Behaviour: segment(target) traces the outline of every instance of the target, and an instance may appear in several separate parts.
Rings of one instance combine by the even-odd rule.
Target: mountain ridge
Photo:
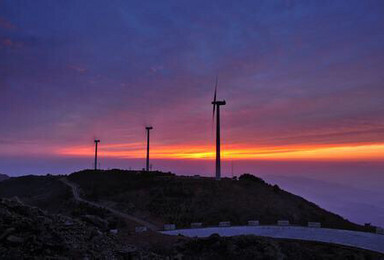
[[[206,225],[216,225],[221,221],[230,221],[235,225],[243,225],[249,220],[259,220],[261,224],[275,224],[279,220],[289,220],[292,225],[305,225],[309,222],[321,222],[324,227],[365,231],[367,228],[349,221],[331,212],[327,211],[297,195],[282,190],[279,186],[266,183],[262,179],[249,174],[242,175],[238,180],[224,178],[220,181],[216,181],[212,178],[204,177],[196,177],[177,176],[173,174],[156,172],[149,173],[118,170],[96,171],[87,170],[74,173],[68,176],[69,180],[77,184],[82,190],[85,197],[92,200],[96,200],[108,204],[112,204],[118,209],[125,210],[132,214],[142,215],[160,225],[167,223],[173,223],[180,227],[187,227],[193,222],[202,222]]]

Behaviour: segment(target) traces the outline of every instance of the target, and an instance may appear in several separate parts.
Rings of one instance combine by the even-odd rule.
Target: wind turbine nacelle
[[[225,100],[223,101],[213,101],[212,104],[214,105],[218,105],[218,106],[222,105],[226,105],[226,101]]]

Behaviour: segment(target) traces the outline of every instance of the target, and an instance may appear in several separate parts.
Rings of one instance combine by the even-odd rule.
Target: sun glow
[[[381,143],[377,144],[358,144],[297,146],[250,147],[243,145],[223,145],[221,153],[223,160],[230,160],[234,159],[239,160],[255,160],[259,159],[268,160],[363,160],[379,160],[384,159],[384,144]],[[181,145],[161,145],[154,143],[151,148],[151,159],[190,159],[211,160],[215,158],[215,146]],[[145,146],[141,143],[133,143],[131,144],[121,144],[101,145],[99,149],[100,156],[119,158],[145,158]],[[93,156],[94,151],[92,146],[77,146],[58,150],[57,153],[61,155],[72,156]]]

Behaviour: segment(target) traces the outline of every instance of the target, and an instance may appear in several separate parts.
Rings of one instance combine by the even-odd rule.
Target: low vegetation
[[[4,181],[0,182],[0,197],[7,198],[17,197],[26,204],[38,207],[47,210],[52,213],[65,213],[72,207],[71,202],[72,195],[70,190],[61,182],[59,180],[60,176],[54,176],[50,175],[42,176],[37,176],[29,175],[26,176],[11,178]]]
[[[323,227],[366,231],[370,228],[355,224],[337,215],[327,211],[304,199],[281,189],[276,185],[269,185],[260,178],[247,174],[240,176],[238,180],[224,178],[219,182],[212,178],[176,176],[170,173],[152,172],[139,172],[118,170],[98,171],[86,170],[70,174],[69,179],[79,185],[86,198],[111,205],[118,209],[134,215],[143,216],[157,224],[173,223],[180,227],[187,227],[193,222],[202,222],[206,225],[216,225],[220,221],[230,221],[235,225],[244,225],[249,220],[259,220],[261,224],[274,224],[279,220],[288,220],[295,225],[306,225],[308,221],[321,222]]]
[[[11,178],[0,183],[0,198],[13,198],[25,204],[45,210],[50,213],[66,215],[67,216],[83,219],[84,216],[89,215],[101,218],[102,219],[107,219],[108,227],[112,229],[125,225],[122,221],[111,214],[107,210],[103,210],[99,208],[93,207],[87,204],[76,202],[73,198],[72,191],[64,184],[60,180],[61,176],[54,176],[50,175],[42,176],[36,176],[30,175],[15,178]]]

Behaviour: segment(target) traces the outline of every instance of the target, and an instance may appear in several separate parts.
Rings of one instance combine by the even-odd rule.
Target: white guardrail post
[[[230,227],[231,225],[230,221],[221,221],[223,222],[219,222],[219,227]]]
[[[174,224],[165,224],[164,226],[164,230],[167,231],[175,230],[176,229],[176,225]]]

